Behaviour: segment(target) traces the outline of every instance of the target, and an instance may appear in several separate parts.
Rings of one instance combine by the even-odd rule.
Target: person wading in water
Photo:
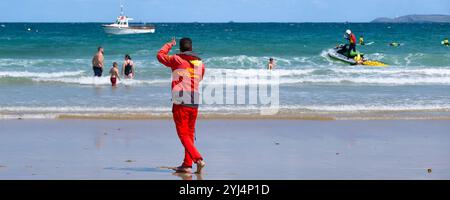
[[[133,79],[135,75],[134,63],[133,62],[130,55],[126,54],[128,55],[125,55],[125,59],[124,63],[122,67],[122,75],[127,78],[129,79]]]
[[[98,51],[97,52],[94,56],[92,60],[92,64],[94,73],[94,76],[99,77],[103,76],[102,75],[104,63],[104,49],[102,47],[98,47]]]

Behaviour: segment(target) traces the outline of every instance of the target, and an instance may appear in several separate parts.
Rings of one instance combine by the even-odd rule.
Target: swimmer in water
[[[397,47],[401,45],[401,44],[396,42],[392,42],[391,44],[390,42],[390,46],[395,47]]]
[[[115,62],[114,61],[113,66],[110,70],[110,80],[113,87],[115,87],[117,83],[117,79],[121,80],[119,75],[119,71],[117,62]]]
[[[268,70],[272,70],[275,66],[275,62],[273,58],[270,58],[269,61],[268,66]]]
[[[132,79],[134,78],[135,74],[134,64],[130,56],[131,55],[127,55],[129,54],[125,55],[125,59],[124,63],[122,67],[122,76],[123,74],[125,78]]]

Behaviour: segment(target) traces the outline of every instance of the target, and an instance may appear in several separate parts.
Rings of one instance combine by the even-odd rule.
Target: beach
[[[450,179],[450,59],[449,48],[438,43],[449,34],[450,24],[301,23],[155,23],[156,32],[152,34],[126,35],[105,34],[101,23],[2,23],[0,29],[0,123],[0,179],[191,179],[195,180],[238,179]],[[169,168],[180,165],[184,151],[177,136],[172,118],[172,70],[159,62],[155,55],[172,38],[188,37],[192,39],[192,49],[197,56],[188,63],[206,64],[206,70],[198,89],[200,107],[197,129],[197,146],[208,164],[202,176],[174,174]],[[333,59],[330,55],[336,45],[348,42],[341,35],[349,28],[357,37],[363,36],[367,44],[356,46],[366,59],[388,64],[383,67],[352,65]],[[113,62],[117,62],[121,72],[125,55],[130,55],[133,64],[134,79],[121,79],[113,88],[108,72]],[[104,50],[104,73],[102,77],[94,77],[92,58],[100,45]],[[181,54],[179,45],[170,49],[169,55]],[[266,70],[270,57],[274,60],[274,70]],[[396,47],[389,46],[393,42],[402,43]]]
[[[97,180],[124,179],[176,180],[181,179],[203,180],[232,179],[270,180],[351,179],[450,179],[450,123],[446,120],[280,120],[272,119],[250,120],[200,119],[197,124],[196,143],[207,164],[204,175],[182,176],[162,167],[178,166],[182,160],[183,150],[176,134],[172,120],[125,120],[75,119],[26,119],[24,120],[0,120],[0,179],[64,179],[93,179]]]

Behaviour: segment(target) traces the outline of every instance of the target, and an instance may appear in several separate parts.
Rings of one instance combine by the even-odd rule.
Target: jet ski
[[[348,49],[348,45],[340,45],[328,51],[328,56],[334,59],[347,63],[351,65],[361,65],[377,67],[384,67],[388,66],[388,65],[379,61],[374,61],[366,60],[363,53],[351,51],[349,54]],[[355,57],[360,56],[360,62],[357,62],[355,58]]]
[[[362,58],[364,54],[357,52],[351,51],[353,52],[348,53],[348,45],[340,45],[330,50],[329,49],[328,56],[329,56],[334,59],[339,60],[343,62],[348,63],[352,65],[354,65],[358,64],[356,60],[354,59],[359,53]]]

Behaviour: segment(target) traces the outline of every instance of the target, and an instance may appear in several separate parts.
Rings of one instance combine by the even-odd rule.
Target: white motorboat
[[[105,32],[109,34],[114,34],[118,35],[127,34],[137,34],[154,33],[156,28],[152,25],[130,25],[129,21],[134,20],[133,18],[130,18],[124,15],[123,10],[123,5],[121,8],[121,14],[113,24],[103,25],[102,26]]]

